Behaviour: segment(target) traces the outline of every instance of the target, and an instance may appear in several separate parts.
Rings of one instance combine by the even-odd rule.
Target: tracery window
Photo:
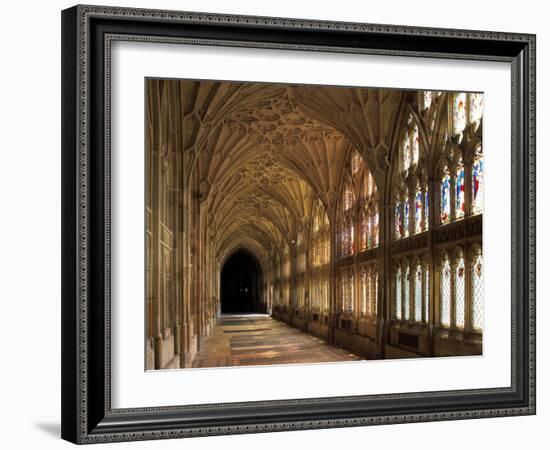
[[[483,327],[484,301],[483,288],[483,258],[480,251],[473,257],[472,268],[472,327],[476,330],[481,331]]]
[[[346,217],[342,225],[340,235],[340,252],[341,256],[348,256],[353,254],[354,246],[354,225],[352,220],[350,217]]]
[[[449,327],[451,323],[451,269],[450,260],[447,254],[443,259],[443,263],[441,267],[440,282],[440,322],[442,326]]]
[[[403,311],[403,315],[405,320],[410,320],[410,273],[409,266],[407,263],[404,268],[403,277],[403,304],[404,306]]]
[[[479,93],[468,93],[469,99],[469,123],[474,125],[475,130],[478,127],[483,115],[483,94]]]
[[[311,272],[309,278],[309,300],[312,311],[319,312],[326,312],[328,309],[328,290],[329,274],[328,267],[330,252],[330,226],[324,205],[318,198],[313,208],[313,218],[310,233],[310,250]]]
[[[411,161],[411,148],[410,135],[406,130],[403,135],[401,144],[402,166],[402,170],[405,171],[409,169]]]
[[[353,313],[354,309],[353,305],[354,303],[354,275],[353,268],[346,268],[341,270],[341,275],[340,279],[341,287],[341,298],[342,312],[345,314],[349,314]]]
[[[403,226],[402,237],[407,237],[409,234],[410,212],[410,201],[408,193],[408,189],[405,192],[405,197],[403,201]]]
[[[360,245],[361,250],[366,250],[372,246],[371,237],[372,239],[371,228],[371,222],[366,210],[362,210],[360,213],[360,234],[361,238]]]
[[[394,234],[396,239],[400,239],[402,237],[403,233],[403,216],[402,205],[400,202],[396,202],[394,209]]]
[[[414,230],[415,234],[421,232],[425,227],[423,210],[422,193],[419,185],[417,185],[414,200]]]
[[[395,281],[395,294],[394,313],[396,319],[402,319],[402,274],[401,267],[398,267],[396,272]]]
[[[462,163],[462,159],[460,159],[457,164],[455,182],[456,189],[455,196],[455,218],[460,218],[464,216],[465,212],[465,179],[464,166]]]
[[[412,272],[408,258],[403,260],[396,260],[395,277],[394,304],[394,317],[399,320],[415,320],[416,310],[411,308],[411,288],[413,291],[412,293],[415,297],[415,281],[414,281],[416,270],[414,267]],[[414,296],[412,300],[417,300]]]
[[[457,248],[452,251],[453,255],[452,260],[446,252],[440,267],[440,324],[445,327],[454,327],[458,329],[472,328],[478,331],[482,331],[483,321],[483,261],[480,247],[476,244],[468,265],[462,250]],[[467,322],[468,317],[470,322]]]
[[[362,178],[359,212],[359,222],[360,242],[359,251],[363,251],[378,246],[378,216],[377,191],[372,174],[364,164],[364,171]]]
[[[442,176],[441,183],[441,190],[440,195],[441,199],[440,210],[440,217],[441,223],[448,223],[451,218],[451,178],[448,172],[446,170]]]
[[[420,142],[418,124],[413,118],[412,114],[409,114],[403,132],[400,145],[401,162],[402,166],[401,169],[403,172],[407,171],[418,164],[420,156]]]
[[[445,134],[445,144],[443,150],[443,156],[445,167],[442,176],[440,210],[440,222],[444,224],[454,220],[459,220],[470,214],[481,214],[483,207],[483,160],[481,143],[476,143],[472,150],[471,140],[480,138],[478,131],[483,115],[483,93],[455,93],[450,96],[452,112],[450,127]]]
[[[340,236],[340,256],[348,256],[354,253],[354,223],[353,219],[354,203],[354,197],[351,184],[347,182],[344,188],[342,201],[343,209],[342,213],[343,215],[343,220],[341,217]]]
[[[472,214],[477,214],[482,213],[483,209],[483,169],[484,171],[483,160],[482,147],[480,143],[477,143],[475,150],[472,165]]]
[[[376,268],[373,264],[368,264],[360,266],[360,306],[361,314],[371,317],[376,316],[377,309],[378,275]]]
[[[464,328],[465,318],[465,270],[464,257],[460,255],[456,264],[454,280],[455,302],[455,324],[457,328]]]
[[[421,91],[419,94],[419,111],[425,123],[426,130],[430,135],[433,131],[436,117],[438,109],[438,100],[441,94],[441,91]]]
[[[347,183],[344,190],[344,211],[346,212],[350,211],[353,207],[354,201],[353,196],[353,192],[351,186]]]
[[[371,215],[371,222],[372,246],[376,248],[379,244],[379,218],[378,207],[376,204],[373,209],[373,211]]]
[[[464,130],[467,124],[467,114],[466,110],[467,94],[465,93],[455,93],[453,99],[453,105],[452,112],[453,110],[452,121],[452,131],[454,136],[461,134]]]
[[[418,322],[422,322],[422,305],[423,301],[422,294],[422,286],[423,278],[422,263],[418,262],[415,269],[414,280],[414,320]]]
[[[402,138],[399,145],[400,164],[397,170],[395,181],[395,188],[399,193],[395,195],[394,206],[394,235],[395,239],[405,238],[412,234],[417,234],[427,230],[426,212],[429,206],[424,203],[428,200],[427,193],[427,159],[421,155],[421,141],[418,122],[410,113],[406,121],[402,133]],[[423,104],[425,100],[429,102],[426,108],[431,106],[432,93],[425,98],[422,95],[419,99],[419,107],[423,112],[420,117],[426,116]],[[430,115],[435,115],[433,110]]]

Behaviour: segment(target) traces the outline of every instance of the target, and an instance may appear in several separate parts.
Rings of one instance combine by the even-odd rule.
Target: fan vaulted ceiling
[[[282,248],[297,238],[297,234],[308,225],[312,207],[317,198],[323,202],[330,217],[335,210],[340,180],[351,151],[355,149],[361,153],[379,186],[383,184],[391,136],[404,91],[379,89],[205,81],[181,81],[179,96],[183,112],[183,144],[193,160],[189,170],[198,170],[200,181],[200,196],[204,204],[215,254],[221,260],[238,248],[247,248],[261,260],[268,258],[274,248]]]

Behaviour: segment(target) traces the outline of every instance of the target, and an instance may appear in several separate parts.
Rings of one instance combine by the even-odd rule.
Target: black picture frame
[[[62,437],[77,444],[352,426],[535,414],[535,35],[527,34],[413,27],[168,11],[78,5],[62,11]],[[510,62],[512,70],[512,297],[512,382],[510,387],[410,394],[368,395],[356,397],[337,397],[189,406],[112,409],[110,397],[110,229],[108,122],[110,42],[117,39],[172,42],[184,39],[220,45],[410,56]]]

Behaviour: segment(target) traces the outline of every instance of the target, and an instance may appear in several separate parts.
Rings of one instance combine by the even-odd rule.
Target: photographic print
[[[81,444],[528,415],[536,413],[536,312],[535,165],[536,35],[522,33],[80,5],[62,11],[62,175],[61,436],[68,441]]]
[[[147,78],[145,82],[146,202],[145,217],[146,275],[145,366],[147,370],[343,362],[384,359],[482,355],[484,297],[482,237],[484,164],[482,139],[483,93],[227,81]]]

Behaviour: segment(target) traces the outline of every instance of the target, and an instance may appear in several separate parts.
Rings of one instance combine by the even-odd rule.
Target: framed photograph
[[[535,414],[535,35],[91,6],[76,6],[62,12],[62,437],[77,444]]]

